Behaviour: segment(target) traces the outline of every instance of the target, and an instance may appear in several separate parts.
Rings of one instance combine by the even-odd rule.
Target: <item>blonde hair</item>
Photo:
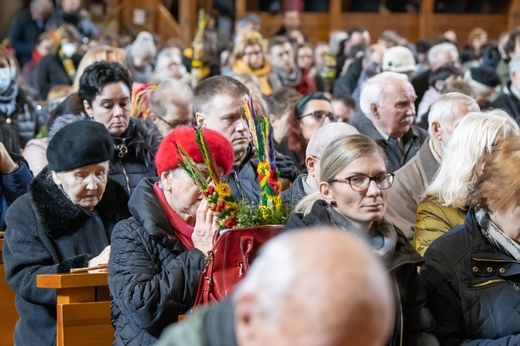
[[[229,66],[234,66],[238,60],[240,60],[244,55],[246,47],[254,45],[259,45],[262,51],[262,55],[266,55],[266,46],[265,41],[261,34],[255,31],[247,33],[240,37],[236,42],[233,50],[231,55],[229,59]]]
[[[113,47],[106,45],[102,45],[88,50],[81,60],[76,73],[75,79],[71,88],[71,93],[78,92],[80,79],[83,74],[84,70],[90,65],[96,62],[102,61],[117,62],[128,68],[126,59],[126,55],[125,50],[121,48]]]
[[[375,141],[369,137],[361,134],[351,134],[335,140],[329,144],[325,150],[321,159],[321,163],[320,174],[322,182],[327,182],[334,179],[338,173],[355,160],[359,158],[375,154],[381,156],[385,162],[386,157],[383,151]],[[301,213],[305,216],[311,211],[312,207],[317,200],[323,199],[320,192],[316,191],[302,199],[297,205],[294,210],[295,213]]]
[[[519,125],[505,112],[498,109],[485,112],[476,112],[470,113],[463,118],[454,131],[445,152],[439,169],[433,181],[424,193],[424,197],[433,197],[438,199],[442,205],[457,208],[463,208],[467,206],[469,197],[480,174],[481,166],[492,152],[497,139],[506,139],[510,134],[520,135]]]

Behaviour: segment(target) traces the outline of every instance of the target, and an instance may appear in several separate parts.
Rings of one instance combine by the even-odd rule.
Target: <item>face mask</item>
[[[72,43],[64,43],[63,45],[62,43],[61,49],[66,57],[70,58],[71,57],[74,55],[77,49],[77,48],[76,44]]]
[[[440,141],[441,149],[444,152],[442,153],[446,152],[447,146],[447,144],[444,144],[444,143],[442,140]],[[451,137],[452,136],[448,134],[442,125],[441,126],[442,131],[446,134],[447,140],[446,142],[449,143],[449,141]]]
[[[6,91],[9,87],[11,83],[11,72],[9,67],[3,67],[5,68],[0,68],[0,93],[2,93]]]

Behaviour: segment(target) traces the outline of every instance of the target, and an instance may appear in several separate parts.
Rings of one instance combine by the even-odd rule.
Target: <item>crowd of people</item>
[[[275,37],[262,37],[260,16],[250,12],[236,20],[232,42],[218,42],[210,26],[192,48],[175,38],[159,43],[153,33],[142,31],[132,40],[104,34],[94,25],[77,0],[34,0],[10,23],[9,44],[0,46],[0,229],[5,230],[3,254],[7,281],[16,293],[15,302],[19,317],[13,336],[15,345],[52,345],[56,338],[56,292],[35,287],[38,274],[65,273],[71,269],[107,265],[115,345],[449,345],[519,345],[520,230],[516,217],[520,207],[520,27],[492,39],[482,28],[473,29],[463,50],[454,31],[413,43],[391,30],[384,31],[375,42],[368,31],[360,27],[331,33],[329,42],[308,42],[297,10],[285,10],[283,26]],[[220,303],[198,309],[178,324],[179,316],[189,314],[218,229],[218,214],[209,205],[195,180],[183,169],[187,157],[200,168],[208,161],[198,145],[197,130],[201,128],[221,180],[229,185],[232,199],[256,205],[261,201],[260,166],[244,108],[244,99],[250,100],[255,111],[267,118],[275,151],[273,159],[282,184],[281,201],[291,212],[281,234],[269,242],[232,295]],[[202,168],[200,179],[210,181],[213,173]]]

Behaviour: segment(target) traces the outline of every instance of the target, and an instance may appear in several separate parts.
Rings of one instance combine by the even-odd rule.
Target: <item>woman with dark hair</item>
[[[124,187],[130,195],[143,177],[156,177],[154,159],[160,140],[160,134],[155,126],[130,117],[132,81],[128,70],[119,63],[102,61],[94,63],[86,68],[80,80],[79,95],[89,119],[103,124],[111,134],[114,144],[114,155],[110,172],[110,176]]]
[[[276,150],[290,157],[293,161],[296,167],[301,171],[305,169],[305,153],[307,145],[314,132],[323,125],[332,122],[337,122],[340,117],[334,114],[330,100],[321,92],[316,92],[302,97],[295,106],[288,118],[289,128],[285,137],[276,147]]]
[[[497,145],[483,166],[483,171],[474,184],[468,203],[469,208],[463,225],[459,225],[437,239],[429,246],[424,256],[425,263],[421,268],[420,275],[424,282],[427,294],[427,303],[437,321],[435,332],[442,345],[520,345],[520,325],[517,320],[520,313],[520,230],[518,221],[520,216],[520,136],[510,135]]]

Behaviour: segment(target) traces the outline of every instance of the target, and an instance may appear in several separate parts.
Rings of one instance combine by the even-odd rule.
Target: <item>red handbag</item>
[[[261,246],[270,239],[278,235],[283,227],[281,224],[276,226],[262,226],[242,228],[237,228],[228,230],[221,234],[217,232],[213,240],[213,250],[208,253],[208,258],[200,280],[195,300],[194,307],[201,305],[207,305],[225,299],[231,292],[237,283],[245,277],[252,262],[256,257]]]

